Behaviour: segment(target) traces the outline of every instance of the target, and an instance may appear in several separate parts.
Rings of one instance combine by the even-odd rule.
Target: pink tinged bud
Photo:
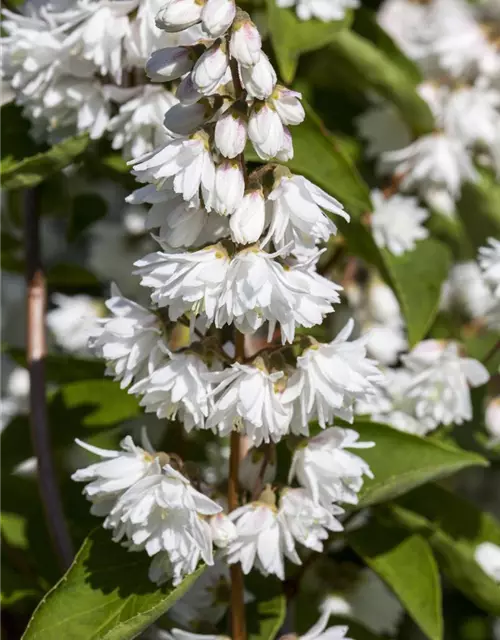
[[[216,44],[206,51],[197,61],[192,72],[192,80],[195,88],[204,95],[210,95],[214,93],[224,77],[228,68],[228,58],[224,47],[220,44]]]
[[[204,4],[204,0],[168,0],[166,4],[157,13],[155,22],[158,28],[168,32],[174,32],[181,31],[197,23],[201,20],[201,15]]]
[[[229,28],[234,20],[236,12],[236,6],[234,0],[207,0],[201,15],[202,21],[202,27],[207,34],[214,38],[221,37]]]
[[[305,115],[304,109],[300,101],[302,97],[301,93],[279,86],[274,91],[271,102],[281,119],[284,125],[297,125],[304,121]]]
[[[218,120],[215,129],[215,144],[222,155],[228,158],[233,158],[242,153],[245,147],[247,136],[247,127],[244,117],[233,111],[228,111]]]
[[[161,82],[173,80],[178,78],[190,71],[193,66],[194,62],[191,57],[189,49],[182,47],[169,47],[155,51],[148,59],[145,67],[146,73],[151,80]]]
[[[262,44],[261,37],[253,22],[249,20],[242,20],[234,24],[230,42],[230,53],[233,58],[237,60],[239,64],[245,67],[250,67],[254,65],[259,61]]]
[[[164,120],[164,126],[170,131],[179,135],[187,135],[193,132],[201,126],[208,118],[210,114],[210,106],[203,101],[189,105],[181,104],[177,104],[172,107],[166,112]]]
[[[177,88],[176,93],[176,97],[182,104],[187,105],[193,104],[198,101],[203,97],[201,93],[196,89],[193,83],[191,74],[189,74],[181,81]]]
[[[256,64],[250,67],[240,67],[240,77],[243,85],[250,97],[261,99],[266,99],[272,94],[277,78],[273,67],[264,53],[260,52],[259,58]]]
[[[283,144],[281,149],[276,155],[276,159],[282,162],[286,162],[292,159],[294,155],[294,152],[292,136],[288,128],[283,126]]]
[[[276,156],[283,146],[283,125],[277,112],[266,103],[256,105],[253,109],[249,119],[248,132],[249,137],[252,142],[254,147],[260,158],[267,160]]]
[[[265,201],[262,189],[258,189],[247,192],[239,206],[230,218],[230,226],[233,239],[236,243],[243,244],[249,244],[255,242],[262,236],[265,225]]]
[[[215,210],[222,215],[228,215],[233,213],[241,203],[244,194],[245,182],[243,172],[240,163],[235,160],[226,160],[219,165],[216,170],[215,181]]]

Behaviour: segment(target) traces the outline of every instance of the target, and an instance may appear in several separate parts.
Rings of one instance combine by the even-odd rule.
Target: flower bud
[[[235,111],[229,110],[218,119],[215,129],[215,144],[222,155],[228,158],[233,158],[242,153],[245,147],[247,136],[247,125],[244,117]]]
[[[221,82],[228,68],[228,59],[224,44],[220,44],[215,44],[206,51],[197,61],[192,72],[192,79],[194,87],[201,93],[205,95],[210,95],[214,93]]]
[[[486,429],[491,436],[494,441],[500,442],[500,396],[491,400],[488,405],[486,409],[485,416],[485,423]]]
[[[370,316],[377,322],[386,325],[401,325],[401,315],[399,303],[391,288],[381,281],[374,281],[369,286],[367,294],[367,303]]]
[[[227,215],[233,213],[241,203],[244,194],[245,182],[243,172],[239,162],[233,159],[222,162],[216,169],[215,182],[215,208],[218,213],[222,215]]]
[[[237,19],[233,25],[230,43],[230,55],[241,65],[245,67],[250,67],[259,61],[262,44],[261,37],[258,30],[247,14],[242,12],[242,17]]]
[[[273,67],[264,53],[260,52],[259,58],[256,64],[250,67],[240,67],[240,77],[243,85],[250,97],[264,100],[272,94],[277,78]]]
[[[266,103],[261,103],[254,106],[250,116],[248,128],[248,134],[259,157],[265,160],[275,157],[283,146],[283,125],[277,112]]]
[[[168,32],[174,32],[181,31],[197,23],[201,20],[201,15],[204,4],[204,0],[167,0],[166,4],[157,13],[155,21],[158,28]]]
[[[184,47],[169,47],[160,49],[151,54],[145,65],[146,74],[153,81],[163,82],[173,80],[178,78],[190,71],[194,63],[189,49]]]
[[[203,97],[201,93],[197,90],[193,83],[191,74],[189,74],[181,81],[177,88],[176,93],[176,97],[182,104],[187,105],[193,104],[198,101]]]
[[[286,125],[297,125],[304,121],[305,115],[304,109],[300,101],[303,94],[278,85],[272,95],[271,102],[272,105],[280,117],[283,124]]]
[[[292,159],[294,155],[293,141],[291,133],[287,127],[283,127],[283,144],[280,150],[276,155],[276,159],[282,162],[286,162]]]
[[[212,110],[209,104],[205,100],[189,105],[181,104],[177,104],[172,107],[166,112],[164,120],[164,126],[172,133],[180,135],[187,135],[193,132],[201,126],[210,116]]]
[[[256,448],[251,448],[241,462],[239,472],[239,482],[241,486],[249,492],[253,492],[258,484],[263,485],[271,484],[274,480],[276,476],[276,459],[274,445],[264,445],[271,448],[266,451],[264,447]],[[263,476],[262,471],[265,464]]]
[[[216,38],[224,34],[232,24],[236,14],[236,8],[234,0],[207,0],[201,15],[203,28],[211,37]]]
[[[247,192],[244,196],[242,201],[230,219],[230,224],[233,240],[240,244],[249,244],[257,241],[261,236],[265,227],[265,201],[262,189],[254,189]]]
[[[213,541],[216,546],[220,548],[226,548],[229,544],[235,540],[237,536],[236,527],[226,514],[220,513],[210,518],[209,523]]]

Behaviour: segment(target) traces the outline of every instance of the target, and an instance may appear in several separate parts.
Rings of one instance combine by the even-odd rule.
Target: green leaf
[[[1,132],[1,156],[2,160],[1,167],[2,172],[15,164],[19,161],[28,156],[32,156],[38,152],[39,148],[29,133],[30,125],[29,121],[22,116],[22,108],[13,103],[3,105],[0,110],[2,123]]]
[[[402,116],[415,135],[420,135],[432,132],[434,125],[434,119],[428,106],[416,91],[414,81],[405,70],[398,66],[397,61],[393,61],[391,53],[387,54],[370,41],[351,31],[346,29],[338,32],[325,53],[324,64],[328,66],[337,82],[345,83],[345,86],[358,93],[373,90],[397,106]]]
[[[437,485],[430,485],[413,491],[399,500],[391,510],[391,515],[397,523],[426,537],[432,548],[440,567],[450,582],[480,607],[493,615],[500,616],[500,586],[484,572],[474,559],[474,553],[478,544],[488,541],[500,546],[500,523],[489,514],[479,510],[474,505]]]
[[[442,601],[441,588],[438,569],[430,546],[424,538],[417,534],[409,535],[403,530],[385,526],[372,520],[368,525],[349,534],[348,539],[351,546],[370,568],[376,572],[386,583],[399,599],[409,614],[430,640],[441,640],[443,636]]]
[[[64,354],[49,354],[45,357],[46,377],[47,381],[59,384],[63,384],[80,380],[98,379],[104,377],[105,366],[99,359],[87,359],[74,357]],[[2,351],[7,354],[19,365],[26,368],[27,367],[25,350],[13,347],[7,347]]]
[[[67,230],[67,238],[69,242],[73,242],[77,237],[91,225],[106,216],[107,210],[107,205],[104,199],[100,195],[89,193],[87,194],[80,194],[73,199],[71,212]]]
[[[432,325],[438,311],[442,284],[446,278],[451,264],[451,255],[449,250],[444,244],[433,238],[428,238],[416,243],[415,250],[406,252],[400,256],[395,256],[385,249],[380,250],[381,257],[387,281],[393,288],[401,305],[402,312],[406,321],[410,346],[414,345],[424,338]]]
[[[99,281],[93,273],[76,263],[56,264],[48,270],[47,277],[47,281],[50,287],[59,291],[64,291],[75,292],[75,288],[80,293],[82,288],[96,290],[100,290],[101,286]]]
[[[315,19],[304,21],[299,20],[294,9],[279,8],[275,0],[267,0],[268,16],[268,22],[272,43],[282,78],[287,83],[291,83],[295,76],[300,55],[303,53],[316,50],[330,43],[338,31],[349,26],[352,19],[352,12],[347,12],[344,20],[332,22],[325,22]]]
[[[24,159],[18,162],[10,162],[2,170],[2,180],[1,185],[3,189],[10,189],[34,187],[52,174],[66,167],[85,151],[90,140],[86,133],[63,141],[55,145],[47,151]]]
[[[272,577],[265,578],[254,572],[248,580],[248,586],[251,592],[256,595],[256,599],[247,605],[246,610],[246,617],[248,625],[248,640],[274,640],[276,637],[285,620],[287,605],[282,583]]]
[[[478,183],[465,183],[462,187],[461,197],[457,205],[457,209],[466,229],[467,235],[475,250],[486,243],[488,237],[500,237],[500,186],[495,176],[490,172],[484,169],[478,170],[479,178]]]
[[[151,560],[145,552],[129,553],[117,543],[112,542],[110,532],[99,528],[90,534],[79,551],[73,564],[66,574],[42,601],[36,610],[23,636],[23,640],[59,640],[66,638],[73,640],[127,640],[135,637],[171,608],[205,570],[205,566],[201,566],[197,571],[189,576],[175,589],[170,584],[159,588],[149,581],[147,573]]]
[[[355,452],[368,462],[375,477],[365,481],[357,507],[363,507],[390,500],[434,479],[450,475],[461,469],[471,466],[487,466],[488,462],[479,455],[439,442],[432,441],[399,431],[385,425],[362,421],[356,421],[352,427],[360,433],[360,439],[375,442],[375,447],[368,449],[360,449]]]

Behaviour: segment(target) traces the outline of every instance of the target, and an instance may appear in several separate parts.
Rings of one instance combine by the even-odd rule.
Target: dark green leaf
[[[66,638],[73,640],[125,640],[134,638],[173,606],[206,568],[202,566],[175,588],[168,584],[160,588],[150,582],[147,575],[151,559],[144,552],[130,553],[111,540],[110,532],[99,528],[90,534],[78,553],[72,566],[61,580],[42,601],[36,610],[23,636],[23,640],[59,640]]]
[[[443,629],[441,588],[438,569],[430,546],[424,538],[417,534],[409,535],[403,530],[385,526],[372,520],[368,525],[349,534],[349,542],[356,552],[387,584],[399,599],[410,615],[430,640],[441,640],[443,636]]]
[[[500,186],[494,175],[486,170],[480,170],[478,183],[465,183],[462,187],[461,198],[457,205],[458,212],[465,226],[468,238],[476,251],[481,246],[485,244],[488,237],[500,238]]]
[[[71,212],[67,230],[67,238],[69,242],[73,242],[82,232],[95,222],[103,218],[107,212],[107,205],[104,199],[100,195],[90,193],[88,194],[80,194],[73,199]]]
[[[392,499],[434,479],[450,475],[461,469],[471,466],[487,466],[488,462],[478,455],[440,442],[435,442],[395,430],[385,425],[362,421],[355,421],[353,428],[359,432],[362,440],[375,442],[375,447],[368,449],[360,449],[356,452],[368,462],[375,477],[365,481],[360,497],[359,508]]]
[[[96,359],[86,359],[74,357],[64,354],[49,354],[45,357],[46,377],[49,382],[60,384],[82,380],[96,379],[104,377],[105,366],[102,362]],[[19,365],[26,368],[26,355],[24,349],[7,347],[3,350]]]
[[[287,83],[291,83],[295,75],[300,54],[321,48],[332,41],[338,31],[349,26],[353,16],[349,11],[343,20],[335,22],[325,22],[315,19],[304,21],[299,20],[294,9],[287,9],[278,7],[275,0],[267,0],[269,29],[273,46],[282,78]]]
[[[22,108],[12,103],[1,106],[1,119],[2,123],[1,132],[1,155],[2,161],[1,168],[2,172],[15,164],[19,161],[28,156],[32,156],[40,150],[39,148],[29,133],[30,125],[29,121],[22,116]]]
[[[64,140],[45,152],[23,159],[18,162],[10,161],[2,170],[2,189],[11,189],[31,187],[35,186],[52,174],[62,169],[68,165],[84,152],[89,142],[88,134],[84,134]]]
[[[47,276],[47,282],[50,287],[59,291],[66,292],[66,291],[73,292],[77,290],[85,289],[100,290],[101,286],[99,281],[94,274],[78,264],[74,263],[58,264],[49,269]]]
[[[474,551],[480,543],[488,541],[500,546],[500,523],[487,513],[482,512],[469,502],[436,485],[430,485],[414,491],[401,498],[391,510],[393,518],[400,524],[426,537],[432,547],[441,568],[450,581],[480,607],[494,615],[500,615],[500,586],[484,572],[474,559]]]
[[[283,624],[285,620],[286,612],[286,598],[283,591],[283,584],[273,577],[264,578],[258,574],[253,573],[248,580],[248,586],[251,592],[256,595],[256,599],[249,604],[246,608],[247,613],[246,617],[248,622],[248,636],[249,640],[274,640]]]

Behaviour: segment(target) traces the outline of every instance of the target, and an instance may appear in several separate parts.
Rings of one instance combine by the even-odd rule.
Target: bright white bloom
[[[230,51],[231,57],[235,58],[239,64],[245,67],[250,67],[256,64],[260,59],[262,43],[259,31],[254,24],[244,12],[237,16],[232,28],[232,32],[230,42]]]
[[[326,508],[314,501],[306,490],[300,489],[285,489],[280,496],[278,518],[283,526],[283,531],[289,547],[289,552],[292,556],[291,549],[295,549],[295,540],[304,546],[317,552],[323,552],[323,541],[328,539],[329,531],[343,531],[343,526],[334,516],[344,513],[343,509],[335,505],[330,505]]]
[[[171,188],[177,193],[181,194],[187,202],[198,196],[200,187],[211,189],[213,185],[215,170],[208,144],[208,138],[204,133],[198,132],[186,139],[175,140],[134,161],[132,172],[140,182],[149,182],[162,189]]]
[[[20,414],[28,414],[29,410],[30,380],[30,375],[27,369],[17,366],[7,375],[5,371],[5,363],[2,363],[3,369],[3,380],[6,384],[5,395],[1,396],[0,407],[0,432],[4,429],[14,417]]]
[[[154,626],[149,628],[144,636],[145,640],[231,640],[229,637],[221,635],[192,633],[184,630],[173,628],[168,631],[162,629],[156,628]],[[202,620],[206,623],[206,618]]]
[[[277,85],[273,93],[269,102],[274,107],[284,125],[297,125],[304,121],[305,115],[304,109],[300,101],[302,98],[302,94],[279,85]]]
[[[196,89],[202,94],[207,96],[213,94],[221,82],[225,75],[228,67],[228,58],[225,46],[222,44],[215,44],[204,52],[197,61],[191,73],[191,78]]]
[[[206,379],[214,385],[213,395],[217,398],[206,423],[207,428],[217,428],[222,436],[227,436],[235,429],[239,430],[249,437],[254,445],[258,446],[263,442],[277,442],[287,433],[292,415],[292,408],[290,404],[284,404],[283,395],[285,380],[283,372],[268,373],[263,367],[235,363],[224,371],[206,374]]]
[[[327,628],[328,622],[331,615],[329,611],[323,611],[317,622],[303,635],[299,636],[298,640],[352,640],[345,635],[348,631],[348,626],[338,626]]]
[[[237,535],[235,526],[229,517],[223,513],[218,513],[210,518],[209,523],[211,530],[213,542],[219,548],[224,549],[235,540]]]
[[[363,476],[374,477],[368,465],[363,459],[347,450],[347,448],[368,448],[375,445],[371,442],[357,442],[359,435],[355,430],[332,427],[312,438],[294,452],[289,474],[289,483],[296,476],[300,484],[309,491],[314,501],[330,509],[333,502],[345,502],[351,504],[358,504],[358,494],[363,484]]]
[[[137,380],[147,375],[157,356],[162,338],[161,323],[157,316],[138,304],[122,296],[116,285],[111,285],[111,298],[104,303],[113,316],[98,321],[98,326],[94,331],[89,344],[95,353],[107,361],[107,373],[122,381],[120,385],[123,389],[130,385],[133,380]]]
[[[384,282],[377,278],[371,280],[366,293],[366,304],[367,310],[371,319],[384,325],[398,325],[402,322],[400,305],[392,289]]]
[[[449,286],[448,294],[448,302],[453,306],[458,306],[461,312],[465,311],[471,318],[477,318],[486,315],[491,306],[491,292],[479,267],[475,261],[468,261],[455,264],[450,271],[448,282]]]
[[[236,15],[236,6],[234,0],[206,0],[201,15],[203,28],[212,38],[217,38],[223,35],[231,25]]]
[[[122,451],[116,451],[98,448],[76,439],[76,441],[80,446],[105,460],[78,470],[72,475],[72,479],[79,482],[89,482],[82,492],[93,504],[91,511],[94,515],[107,515],[112,507],[115,499],[125,491],[150,473],[152,467],[156,462],[155,453],[147,437],[145,430],[142,431],[143,448],[135,445],[130,435],[123,439],[120,444]]]
[[[257,241],[263,233],[266,221],[266,204],[262,189],[250,189],[244,196],[239,206],[230,218],[230,227],[232,236],[235,242],[242,244],[249,244]]]
[[[252,493],[257,486],[266,485],[272,483],[275,479],[277,468],[276,454],[273,446],[259,447],[261,448],[251,447],[241,461],[239,468],[239,480],[240,486]],[[264,471],[262,476],[263,467]]]
[[[415,248],[416,241],[427,238],[429,234],[428,230],[423,226],[423,222],[428,218],[428,211],[418,206],[417,198],[396,194],[386,199],[380,191],[372,191],[371,196],[374,207],[370,220],[375,241],[380,248],[386,248],[393,254],[398,256]]]
[[[240,160],[234,159],[232,160],[226,160],[217,166],[215,176],[215,198],[214,207],[217,212],[222,215],[227,215],[233,213],[241,205],[245,188],[245,180]]]
[[[296,12],[300,20],[306,21],[315,18],[325,22],[342,20],[347,9],[359,7],[359,0],[278,0],[277,3],[279,7],[290,7],[296,4]]]
[[[497,545],[491,542],[483,542],[476,547],[474,556],[476,561],[484,572],[497,583],[500,583],[500,546]]]
[[[257,99],[264,100],[272,95],[277,79],[276,74],[274,69],[266,55],[261,50],[258,60],[253,66],[247,67],[241,66],[239,69],[241,81],[249,96]]]
[[[272,238],[274,244],[279,247],[293,243],[307,244],[311,238],[315,241],[326,240],[333,234],[337,233],[337,228],[331,219],[323,213],[323,209],[333,214],[338,215],[348,221],[350,216],[345,212],[341,203],[302,176],[293,175],[281,177],[269,195],[268,199],[272,204],[270,225],[266,238]]]
[[[430,56],[431,36],[429,25],[435,26],[429,20],[429,5],[409,2],[405,0],[385,0],[377,13],[377,19],[380,25],[384,28],[411,59],[425,63]]]
[[[358,400],[362,400],[375,392],[374,385],[382,380],[382,376],[375,362],[366,357],[366,341],[363,337],[350,342],[347,341],[353,330],[355,322],[351,319],[333,341],[327,344],[315,344],[308,348],[297,359],[297,371],[299,372],[301,389],[295,419],[298,424],[296,428],[299,433],[308,433],[308,423],[316,418],[323,429],[328,424],[332,424],[335,416],[352,421],[354,404]]]
[[[283,125],[281,119],[276,110],[266,103],[258,103],[253,107],[248,124],[248,135],[259,157],[265,160],[269,160],[277,155],[283,145]]]
[[[486,408],[485,415],[485,426],[488,433],[491,437],[491,444],[500,443],[500,396],[490,400]]]
[[[191,353],[172,353],[163,348],[169,359],[163,364],[158,364],[149,376],[138,382],[130,389],[130,393],[143,395],[140,404],[149,413],[154,412],[159,419],[166,418],[172,421],[178,415],[188,433],[195,427],[204,428],[210,405],[207,396],[209,389],[206,380],[208,368],[201,358]]]
[[[200,21],[204,4],[195,0],[167,0],[156,16],[156,23],[157,27],[168,32],[174,32],[181,31],[195,24]]]
[[[408,396],[415,400],[415,414],[418,419],[424,419],[437,425],[459,424],[472,419],[472,410],[469,385],[473,387],[480,386],[488,381],[489,375],[485,367],[478,360],[460,357],[457,343],[451,342],[447,343],[434,340],[427,340],[420,343],[407,355],[402,357],[405,366],[415,375],[407,391]]]
[[[366,153],[368,157],[379,160],[379,156],[386,152],[398,150],[409,145],[411,140],[407,125],[403,121],[400,115],[392,104],[381,103],[374,105],[356,119],[356,124],[362,138],[367,141]],[[378,170],[381,170],[380,161],[378,161]],[[407,0],[403,2],[407,5]]]
[[[217,148],[224,157],[233,158],[242,153],[245,147],[247,136],[247,124],[245,118],[236,111],[229,110],[217,120],[215,131],[215,143]]]
[[[493,238],[489,238],[487,245],[480,248],[479,251],[479,263],[485,278],[490,285],[494,288],[494,293],[496,297],[500,297],[500,240]]]
[[[443,134],[438,133],[423,136],[403,149],[384,153],[382,157],[382,163],[396,174],[402,177],[400,186],[403,191],[418,187],[424,196],[427,190],[435,187],[444,188],[455,200],[460,195],[461,185],[463,181],[476,181],[477,175],[467,151],[460,141]]]
[[[498,110],[500,106],[500,92],[493,89],[486,89],[478,86],[476,87],[461,87],[454,91],[450,92],[443,117],[445,128],[451,137],[455,136],[465,145],[481,144],[491,148],[495,146],[500,124],[500,114]]]
[[[189,72],[192,68],[194,64],[193,56],[189,48],[185,47],[168,47],[153,52],[146,63],[145,70],[147,74],[152,81],[164,82],[173,80],[178,78]]]
[[[365,326],[366,334],[365,332],[367,353],[379,363],[387,366],[396,364],[401,353],[407,351],[408,347],[408,342],[403,324],[386,325],[375,323]]]
[[[92,297],[85,295],[67,296],[61,293],[57,293],[52,295],[52,301],[57,307],[47,312],[47,324],[54,337],[57,344],[67,351],[73,353],[86,353],[88,349],[88,342],[98,324],[98,318],[102,317],[104,309],[102,304]]]

